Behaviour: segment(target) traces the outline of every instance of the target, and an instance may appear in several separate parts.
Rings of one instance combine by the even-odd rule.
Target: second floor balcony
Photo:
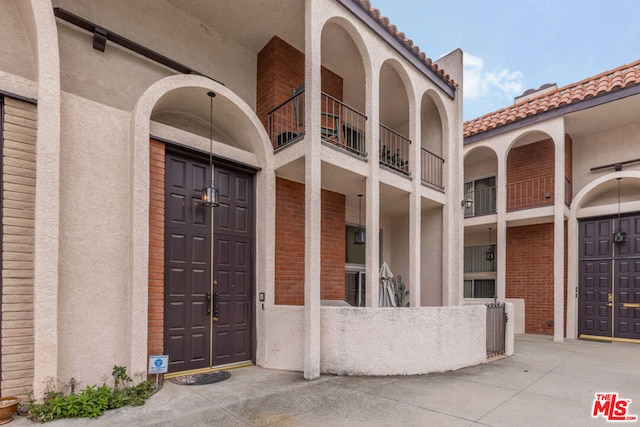
[[[319,131],[323,142],[332,145],[363,158],[366,158],[365,145],[365,131],[367,117],[361,113],[327,94],[321,93],[321,126]],[[269,112],[267,129],[273,148],[277,150],[303,138],[306,132],[304,111],[305,105],[305,93],[303,89]]]

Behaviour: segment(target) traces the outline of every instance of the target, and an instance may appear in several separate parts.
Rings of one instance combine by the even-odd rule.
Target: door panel
[[[167,153],[165,181],[165,246],[165,346],[169,355],[169,372],[188,370],[208,367],[210,363],[210,320],[207,314],[206,295],[210,288],[210,263],[211,255],[210,210],[200,206],[200,190],[206,179],[208,164],[177,154]]]
[[[579,334],[616,338],[640,340],[640,214],[620,218],[614,217],[580,221],[580,295]],[[612,233],[619,229],[626,234],[626,240],[621,243],[613,244]]]

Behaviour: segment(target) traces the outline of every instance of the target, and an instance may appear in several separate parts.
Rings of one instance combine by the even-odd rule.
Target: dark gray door
[[[208,161],[168,151],[165,169],[165,351],[169,356],[169,371],[174,372],[198,369],[252,360],[252,323],[253,265],[252,258],[255,223],[254,219],[253,174],[222,165],[215,165],[215,182],[220,192],[220,205],[213,209],[203,207],[200,203],[201,188],[210,174]],[[211,281],[212,258],[214,281]],[[213,247],[211,228],[213,214]]]
[[[640,215],[622,217],[619,226],[617,218],[603,218],[584,220],[580,222],[579,280],[579,334],[604,338],[640,340]],[[614,244],[612,235],[619,227],[626,235],[626,239],[621,243]]]
[[[216,260],[214,273],[216,280],[214,287],[214,310],[217,320],[213,325],[213,366],[246,361],[251,360],[251,340],[253,279],[252,248],[254,235],[253,200],[253,174],[220,166],[216,166],[216,183],[220,191],[220,206],[215,208],[214,217],[215,228],[214,239],[214,255]]]
[[[183,371],[210,367],[210,353],[211,320],[207,295],[211,289],[211,210],[200,205],[200,193],[202,186],[210,172],[208,164],[199,160],[178,154],[167,152],[165,167],[165,310],[164,317],[165,339],[165,351],[169,356],[169,372]]]

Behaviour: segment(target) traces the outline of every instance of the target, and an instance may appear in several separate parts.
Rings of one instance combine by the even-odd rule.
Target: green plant
[[[101,386],[89,385],[78,393],[71,393],[67,395],[61,391],[57,391],[52,384],[48,384],[42,403],[36,403],[31,392],[29,396],[29,402],[26,409],[28,418],[37,422],[45,422],[62,418],[96,418],[103,414],[105,410],[113,409],[128,405],[135,406],[143,405],[152,394],[154,384],[148,381],[143,381],[134,386],[127,386],[133,380],[126,374],[126,367],[114,366],[112,374],[114,378],[114,389],[105,384]]]
[[[403,305],[405,297],[407,297],[410,291],[408,290],[402,280],[401,276],[396,276],[398,277],[392,279],[393,286],[394,290],[394,294],[396,305],[396,307],[409,307],[409,303],[408,301]]]

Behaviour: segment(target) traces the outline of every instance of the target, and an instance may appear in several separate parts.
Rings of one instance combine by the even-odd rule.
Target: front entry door
[[[165,166],[165,282],[164,337],[165,353],[169,355],[169,372],[186,371],[251,360],[253,266],[251,261],[253,234],[253,178],[251,174],[222,166],[215,166],[215,182],[220,191],[220,207],[206,208],[200,204],[202,184],[209,181],[210,169],[206,160],[167,150]],[[212,239],[212,221],[214,225]]]
[[[579,324],[579,336],[616,340],[640,340],[640,215],[624,216],[619,220],[615,218],[603,218],[580,221],[580,268],[579,299],[580,303]],[[619,229],[626,233],[624,242],[613,244],[613,232]]]

